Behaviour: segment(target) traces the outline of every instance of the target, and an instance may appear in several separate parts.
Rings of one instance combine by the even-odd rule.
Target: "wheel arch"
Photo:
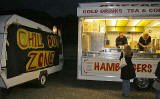
[[[48,71],[47,70],[43,70],[42,72],[41,70],[38,78],[38,81],[42,75],[45,75],[47,78],[48,74]]]

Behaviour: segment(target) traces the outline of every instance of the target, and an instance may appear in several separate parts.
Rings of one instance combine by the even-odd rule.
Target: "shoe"
[[[126,96],[123,92],[122,96],[127,97],[129,96],[127,94]]]

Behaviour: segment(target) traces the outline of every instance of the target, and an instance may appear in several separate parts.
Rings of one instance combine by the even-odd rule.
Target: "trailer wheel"
[[[150,86],[150,79],[146,78],[135,78],[134,81],[134,85],[136,89],[141,90],[148,89]]]
[[[42,74],[39,79],[38,81],[38,85],[41,87],[45,87],[46,86],[47,76],[44,74]]]

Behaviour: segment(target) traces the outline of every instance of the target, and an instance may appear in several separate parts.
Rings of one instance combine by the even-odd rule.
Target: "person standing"
[[[120,61],[123,57],[123,55],[124,55],[125,60],[127,64],[127,65],[122,68],[121,69],[121,74],[120,78],[123,80],[122,83],[122,95],[124,96],[128,96],[129,95],[130,87],[130,79],[132,79],[136,77],[135,70],[133,64],[131,60],[133,55],[131,48],[129,45],[125,45],[124,48],[123,52],[121,52]]]
[[[159,90],[160,86],[160,61],[159,61],[155,72],[155,76],[158,78],[156,79],[158,83],[157,84],[159,85],[155,86],[156,88],[155,87],[156,91],[156,99],[160,99],[160,88]]]
[[[128,43],[126,36],[124,36],[122,32],[120,32],[118,37],[116,39],[116,47],[119,48],[120,48],[121,44],[123,47],[125,44],[129,44]]]

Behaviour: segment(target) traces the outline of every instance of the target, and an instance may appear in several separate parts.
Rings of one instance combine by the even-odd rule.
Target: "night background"
[[[63,34],[63,38],[64,46],[68,44],[77,44],[78,25],[77,8],[79,3],[99,2],[122,2],[122,0],[1,0],[0,7],[0,15],[11,14],[17,14],[21,16],[39,23],[44,25],[52,29],[53,24],[54,25],[57,25],[61,30]],[[147,1],[157,1],[155,0],[144,0]],[[139,0],[129,0],[131,1],[141,1]],[[126,1],[127,3],[128,0],[123,0],[124,2]],[[72,39],[69,39],[70,38]]]
[[[50,28],[51,30],[54,25],[58,26],[59,30],[60,28],[62,32],[63,45],[64,49],[64,57],[66,60],[69,59],[76,63],[74,63],[74,66],[70,64],[71,69],[70,69],[74,76],[76,77],[76,73],[77,69],[76,70],[77,64],[77,56],[78,36],[78,25],[77,8],[79,3],[99,2],[127,2],[130,0],[87,0],[1,0],[0,5],[0,15],[16,14],[46,26]],[[135,2],[133,1],[137,2],[141,0],[139,0],[131,0],[129,1]],[[155,0],[144,0],[147,1],[157,1]],[[64,66],[64,71],[66,67],[67,69],[69,68]]]
[[[65,77],[64,80],[57,80],[57,79],[53,77],[53,80],[56,80],[59,84],[59,82],[63,83],[66,82],[69,86],[77,87],[81,86],[85,86],[86,83],[90,83],[89,84],[86,88],[92,89],[92,86],[95,86],[94,90],[98,89],[102,91],[103,87],[99,87],[104,85],[106,86],[104,87],[108,87],[110,91],[113,87],[109,85],[107,86],[104,82],[100,83],[94,83],[86,81],[87,82],[83,82],[80,84],[71,84],[66,81],[71,82],[68,80],[70,77],[74,77],[70,79],[75,83],[79,82],[77,80],[76,82],[77,76],[77,60],[78,40],[78,25],[77,8],[79,3],[98,2],[122,2],[122,0],[5,0],[1,0],[0,5],[0,15],[5,15],[16,14],[46,26],[50,28],[51,30],[54,25],[56,25],[62,32],[62,36],[64,52],[64,66],[62,71],[63,72],[61,73],[66,75],[66,79]],[[150,1],[159,1],[157,0],[147,0],[143,1],[139,0],[123,0],[125,2],[133,1],[137,2],[139,1],[143,2]],[[118,90],[122,88],[117,85],[116,86],[118,87],[113,90]],[[51,78],[49,78],[50,82],[52,82]],[[15,89],[15,91],[16,91],[20,89]],[[134,99],[138,97],[133,97],[133,99]],[[61,99],[66,99],[64,98],[58,98]],[[143,98],[142,96],[138,98]],[[87,98],[83,98],[81,99],[85,99]],[[60,77],[59,73],[58,76]],[[90,95],[91,94],[87,95],[90,96]],[[23,88],[26,89],[28,88]],[[12,93],[10,96],[11,97]],[[56,98],[51,98],[54,99]],[[94,98],[97,99],[99,98]]]
[[[132,2],[136,1],[136,2],[141,0],[101,0],[1,0],[0,7],[0,15],[13,14],[17,14],[21,16],[36,22],[46,26],[52,29],[53,25],[56,25],[61,29],[63,38],[64,47],[68,45],[72,45],[77,46],[78,41],[77,39],[78,29],[78,25],[77,8],[79,3],[99,2],[125,2],[132,1]],[[156,0],[144,0],[147,1],[158,1]]]

